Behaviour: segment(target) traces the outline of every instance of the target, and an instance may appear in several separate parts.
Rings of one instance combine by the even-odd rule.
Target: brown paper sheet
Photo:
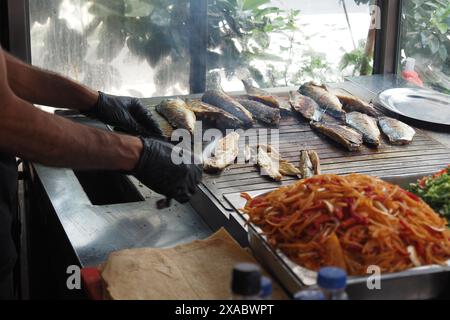
[[[119,300],[166,300],[191,299],[195,300],[210,299],[230,299],[231,272],[233,267],[238,262],[256,262],[250,253],[238,245],[235,241],[223,228],[222,229],[206,240],[200,240],[167,249],[144,248],[140,249],[132,249],[115,252],[110,255],[106,263],[102,265],[100,272],[103,280],[105,298]],[[278,285],[274,282],[274,299],[286,299],[285,294]]]

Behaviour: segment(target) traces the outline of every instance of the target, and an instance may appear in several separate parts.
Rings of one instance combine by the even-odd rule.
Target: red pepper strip
[[[247,199],[245,200],[249,201],[252,200],[252,197],[247,193],[243,192],[240,194],[241,198]]]
[[[329,218],[331,217],[329,217],[325,215],[321,215],[320,217],[314,220],[314,225],[316,229],[320,229],[321,224],[331,219]]]
[[[409,231],[413,231],[411,229],[403,219],[399,219],[400,224],[407,230]]]
[[[352,225],[357,223],[356,219],[352,218],[351,218],[347,220],[342,223],[341,222],[341,227],[346,228]]]
[[[255,206],[261,203],[264,199],[262,198],[254,198],[256,199],[252,199],[249,205],[251,207]]]
[[[373,197],[373,200],[378,200],[376,201],[384,202],[386,200],[386,196],[376,195],[378,196]]]
[[[334,212],[336,217],[340,220],[342,220],[344,216],[343,209],[341,208],[336,208]]]
[[[420,200],[420,198],[414,194],[408,191],[405,191],[405,192],[408,196],[414,200],[419,202]]]

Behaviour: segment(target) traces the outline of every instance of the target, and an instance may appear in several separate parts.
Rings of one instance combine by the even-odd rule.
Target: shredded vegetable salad
[[[281,250],[296,263],[311,270],[316,270],[324,266],[335,266],[343,268],[351,275],[363,275],[367,273],[367,268],[372,265],[379,266],[382,272],[396,272],[417,266],[433,264],[445,264],[450,257],[450,233],[446,220],[433,211],[428,205],[417,196],[397,186],[366,175],[353,174],[348,176],[326,175],[319,175],[276,190],[263,196],[253,198],[246,194],[241,195],[248,200],[243,212],[250,216],[250,221],[261,228],[267,237],[269,244]]]

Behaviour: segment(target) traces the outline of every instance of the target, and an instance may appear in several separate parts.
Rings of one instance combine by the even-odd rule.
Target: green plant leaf
[[[242,9],[245,11],[246,10],[252,10],[256,9],[261,6],[265,4],[270,3],[270,0],[244,0]]]

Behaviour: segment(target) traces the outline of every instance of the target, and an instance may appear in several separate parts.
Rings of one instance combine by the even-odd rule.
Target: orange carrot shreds
[[[446,220],[433,211],[429,206],[417,197],[399,187],[366,175],[353,174],[348,176],[321,175],[300,181],[292,185],[283,187],[260,197],[252,198],[247,194],[241,195],[248,201],[242,211],[249,215],[249,222],[259,226],[267,237],[269,244],[278,248],[298,264],[309,269],[316,270],[323,266],[332,264],[344,267],[350,275],[365,275],[370,265],[378,265],[383,272],[397,272],[420,265],[445,264],[450,257],[450,234]]]

